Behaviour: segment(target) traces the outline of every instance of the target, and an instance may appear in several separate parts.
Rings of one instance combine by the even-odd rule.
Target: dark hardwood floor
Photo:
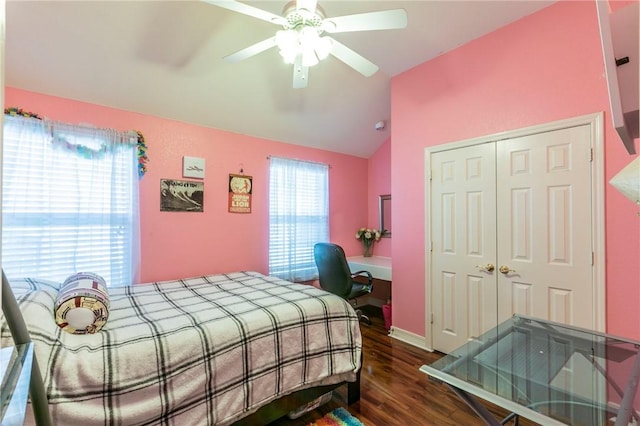
[[[294,420],[284,418],[273,423],[269,426],[304,426],[316,420],[340,405],[346,408],[367,426],[404,425],[478,425],[485,424],[445,385],[432,382],[418,369],[424,364],[428,364],[440,358],[442,354],[428,352],[387,336],[380,308],[365,307],[372,321],[372,326],[361,324],[364,357],[361,381],[361,400],[347,407],[345,395],[346,391],[345,386],[334,392],[332,400],[320,407]],[[487,402],[486,407],[501,418],[507,415],[505,411]],[[521,418],[520,425],[536,425]]]

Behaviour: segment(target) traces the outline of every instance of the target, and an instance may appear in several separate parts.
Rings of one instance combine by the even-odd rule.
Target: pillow
[[[107,320],[109,312],[109,297],[105,280],[96,273],[77,273],[68,277],[61,286],[55,303],[54,312],[57,325],[64,330],[73,334],[80,334],[95,333],[103,327]]]

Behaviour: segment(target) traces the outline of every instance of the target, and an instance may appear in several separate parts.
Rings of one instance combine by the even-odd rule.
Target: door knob
[[[506,265],[502,265],[499,269],[500,272],[504,274],[507,274],[511,272],[516,272],[516,270],[512,269],[511,269],[507,266]]]
[[[495,268],[495,267],[493,264],[489,263],[485,265],[476,265],[476,268],[480,269],[480,270],[488,272],[492,272]]]

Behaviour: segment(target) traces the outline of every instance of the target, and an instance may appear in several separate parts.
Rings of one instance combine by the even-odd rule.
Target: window
[[[138,183],[137,134],[133,132],[122,133],[111,130],[88,128],[17,116],[5,116],[4,130],[2,198],[2,265],[8,278],[31,277],[62,281],[74,272],[93,272],[102,276],[110,286],[132,284],[138,261]]]
[[[328,200],[328,165],[275,157],[271,157],[269,191],[269,274],[292,281],[305,281],[317,278],[317,271],[314,260],[313,247],[315,243],[329,241]]]

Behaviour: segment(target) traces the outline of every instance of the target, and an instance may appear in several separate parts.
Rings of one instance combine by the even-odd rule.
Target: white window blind
[[[8,278],[33,277],[62,281],[74,272],[93,272],[102,276],[110,286],[131,284],[137,267],[139,246],[138,235],[138,182],[136,134],[55,123],[33,118],[5,116],[3,149],[2,234],[2,266]]]
[[[313,248],[315,243],[329,241],[329,209],[328,202],[329,196],[328,165],[275,157],[271,157],[269,189],[269,274],[293,281],[306,281],[318,277],[314,259]]]

